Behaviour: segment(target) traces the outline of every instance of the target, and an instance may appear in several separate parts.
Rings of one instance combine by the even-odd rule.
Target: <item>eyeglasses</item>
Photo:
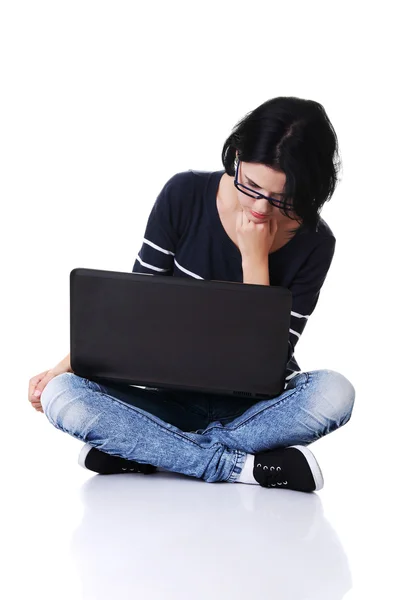
[[[239,166],[240,160],[237,158],[237,162],[235,174],[234,184],[237,189],[247,195],[256,199],[265,198],[270,204],[279,208],[284,208],[288,212],[294,212],[294,208],[293,204],[289,203],[270,197],[263,195],[239,182],[238,181]]]

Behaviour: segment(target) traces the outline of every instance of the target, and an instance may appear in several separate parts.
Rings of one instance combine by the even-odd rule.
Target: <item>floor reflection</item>
[[[105,476],[93,475],[82,487],[81,497],[84,505],[84,514],[81,524],[73,534],[72,554],[82,581],[83,598],[102,600],[116,594],[121,598],[129,597],[169,599],[226,598],[243,600],[246,596],[276,600],[334,600],[342,598],[352,586],[351,575],[346,555],[335,532],[324,516],[321,500],[317,493],[309,494],[287,490],[272,490],[253,485],[218,483],[213,484],[174,473],[160,472],[154,475],[126,474]]]

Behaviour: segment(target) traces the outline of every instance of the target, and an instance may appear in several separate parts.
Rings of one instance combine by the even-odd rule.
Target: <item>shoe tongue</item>
[[[256,480],[262,485],[266,484],[270,485],[279,482],[283,482],[286,478],[285,470],[283,464],[284,460],[282,449],[277,449],[275,450],[270,450],[255,456],[254,466],[255,464],[254,475]],[[260,463],[261,467],[256,468]]]

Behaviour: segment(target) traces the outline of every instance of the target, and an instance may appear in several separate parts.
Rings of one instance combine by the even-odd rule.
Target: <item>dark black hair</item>
[[[286,203],[291,198],[295,214],[304,221],[302,222],[317,231],[320,212],[324,203],[331,198],[338,182],[338,174],[341,166],[336,133],[322,105],[316,101],[292,97],[280,97],[268,100],[246,115],[237,123],[224,144],[222,152],[222,160],[226,173],[234,177],[235,171],[234,163],[237,149],[239,161],[260,163],[286,173],[286,182],[284,190]],[[284,206],[282,210],[286,216],[290,216]]]

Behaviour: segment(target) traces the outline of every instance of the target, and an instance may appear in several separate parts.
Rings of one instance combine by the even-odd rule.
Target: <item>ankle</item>
[[[241,472],[236,480],[237,483],[241,483],[254,484],[259,485],[259,484],[254,477],[253,473],[255,456],[251,454],[247,454],[242,471]]]

